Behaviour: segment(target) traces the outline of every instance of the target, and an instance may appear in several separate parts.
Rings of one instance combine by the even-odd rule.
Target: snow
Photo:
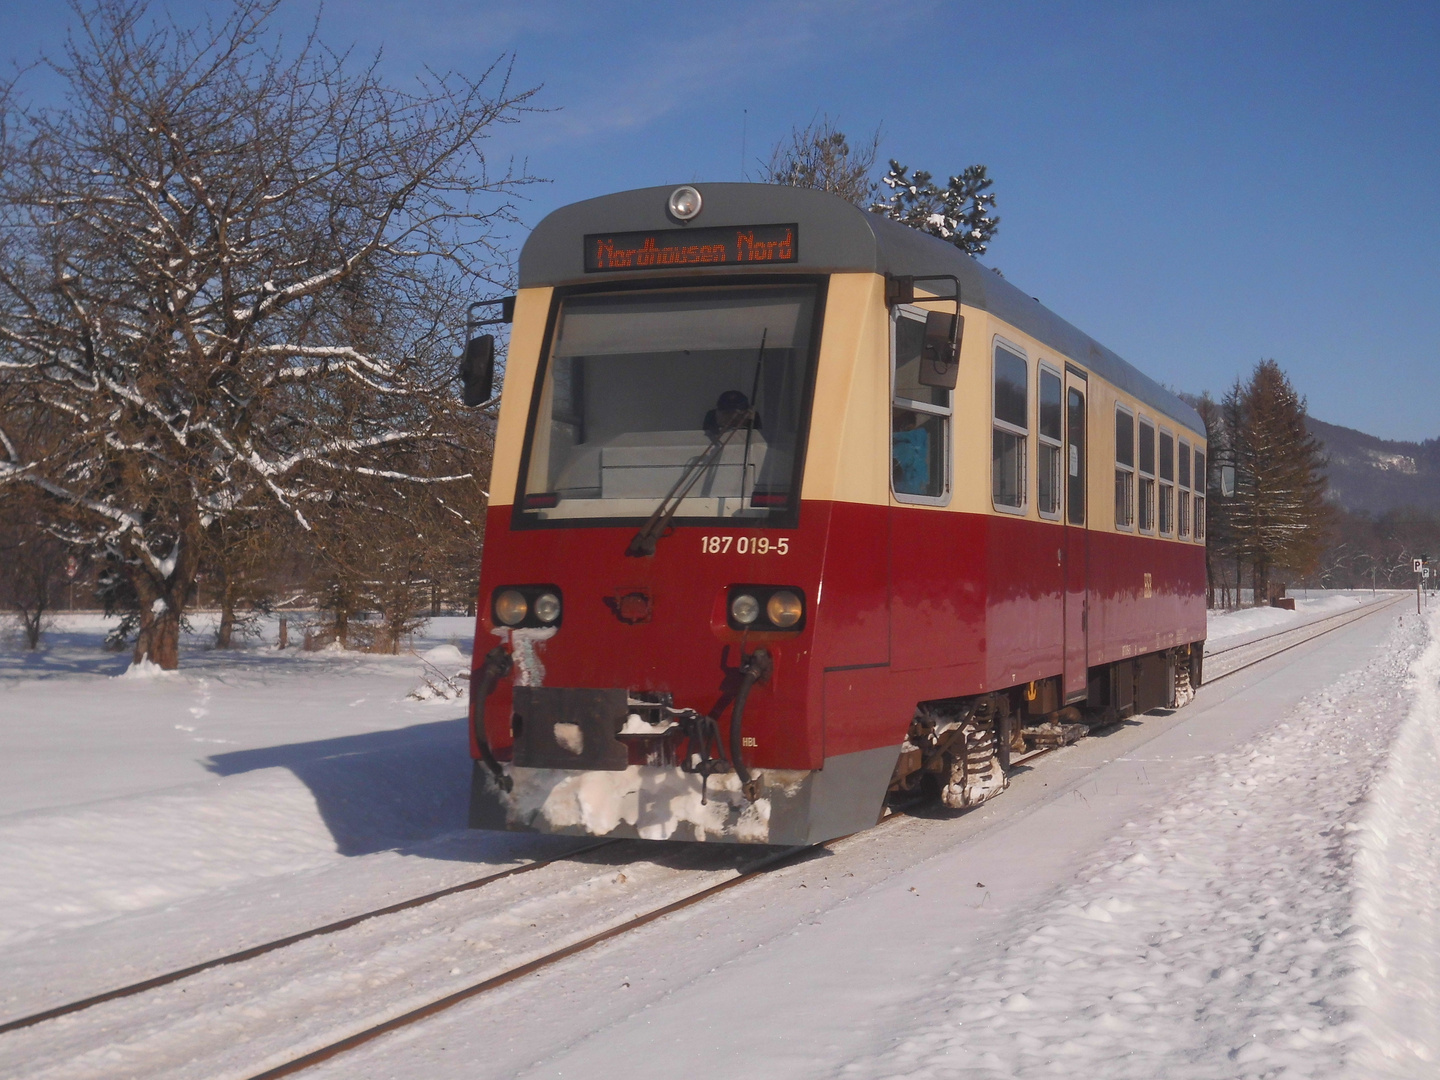
[[[100,650],[108,622],[97,616],[61,614],[43,652],[0,651],[0,944],[58,928],[73,928],[253,881],[334,864],[351,856],[417,842],[463,828],[469,773],[463,702],[451,704],[449,717],[404,697],[425,671],[417,657],[275,649],[274,619],[255,642],[228,651],[204,649],[214,630],[214,617],[196,616],[176,673]],[[473,622],[467,618],[432,619],[425,651],[463,668]]]
[[[561,722],[553,726],[554,735],[557,743],[572,754],[579,755],[584,752],[584,739],[583,732],[578,724]]]
[[[704,840],[732,836],[751,842],[763,842],[768,834],[772,803],[768,794],[751,801],[744,796],[739,778],[732,772],[705,778],[677,767],[630,765],[623,770],[601,771],[519,768],[509,770],[514,786],[505,801],[508,819],[527,828],[544,824],[553,831],[581,828],[592,834],[608,834],[622,825],[631,826],[640,837],[651,840],[685,839]],[[761,775],[767,787],[792,793],[805,774],[767,769]],[[555,724],[557,742],[564,738],[561,728],[572,727],[578,744],[582,732],[574,725]],[[571,749],[578,755],[584,744]]]
[[[441,669],[468,670],[469,658],[454,644],[437,645],[419,654],[423,659]]]
[[[1436,844],[1436,825],[1440,820],[1440,633],[1435,633],[1413,673],[1413,706],[1392,748],[1391,757],[1362,814],[1353,839],[1356,849],[1356,954],[1359,1013],[1368,1036],[1357,1058],[1368,1078],[1404,1078],[1440,1074],[1440,845]]]
[[[1201,690],[1193,703],[1060,750],[1016,772],[1004,795],[962,816],[939,810],[893,821],[781,870],[317,1068],[316,1077],[696,1076],[991,1077],[1426,1077],[1440,1067],[1440,608],[1422,621],[1400,604]],[[589,842],[462,829],[469,772],[463,704],[411,701],[418,680],[467,666],[471,620],[433,620],[408,655],[278,652],[272,626],[244,649],[206,651],[202,617],[168,678],[119,678],[127,659],[100,651],[104,619],[62,615],[42,654],[0,648],[0,1017],[11,1017]],[[155,992],[0,1038],[0,1075],[242,1077],[723,879],[754,849],[661,843],[615,847]],[[566,782],[516,796],[578,820],[612,811],[633,769],[599,776],[600,793]],[[1299,613],[1258,610],[1214,617],[1211,642],[1255,635],[1259,616],[1304,622],[1370,602],[1359,594],[1301,599]],[[653,814],[670,798],[681,815],[739,813],[732,777],[713,777],[705,808],[687,787],[645,804]]]
[[[159,664],[153,662],[147,658],[143,658],[138,662],[133,662],[115,678],[133,680],[150,680],[176,676],[176,672],[162,668]]]
[[[1384,590],[1372,594],[1371,590],[1347,590],[1325,591],[1314,590],[1310,595],[1295,596],[1296,607],[1295,611],[1267,606],[1235,609],[1231,611],[1213,610],[1208,613],[1206,649],[1208,653],[1240,643],[1238,639],[1253,639],[1289,626],[1297,626],[1358,609],[1363,605],[1393,598],[1395,592]]]

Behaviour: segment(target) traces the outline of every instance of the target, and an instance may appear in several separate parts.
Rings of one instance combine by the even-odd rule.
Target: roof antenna
[[[746,156],[748,129],[748,107],[742,111],[742,130],[741,167],[741,178],[742,182],[747,179],[746,172]]]

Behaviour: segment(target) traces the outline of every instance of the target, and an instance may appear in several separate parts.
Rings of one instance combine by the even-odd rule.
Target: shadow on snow
[[[215,775],[230,776],[275,767],[287,768],[309,788],[341,855],[359,855],[410,846],[465,827],[471,767],[465,718],[458,718],[402,728],[211,755],[206,765]]]

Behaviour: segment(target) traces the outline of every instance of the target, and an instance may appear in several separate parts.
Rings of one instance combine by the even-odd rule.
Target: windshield
[[[550,356],[543,375],[519,508],[525,519],[647,518],[691,469],[703,465],[675,512],[678,519],[754,518],[757,523],[791,514],[806,403],[805,398],[818,286],[806,284],[619,292],[570,296],[561,301]]]

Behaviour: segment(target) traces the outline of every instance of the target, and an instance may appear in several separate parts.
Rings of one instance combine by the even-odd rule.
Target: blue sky
[[[1160,380],[1178,389],[1218,393],[1263,356],[1278,359],[1318,417],[1392,439],[1440,437],[1440,4],[1221,3],[1029,4],[806,2],[651,3],[329,0],[320,19],[324,39],[368,53],[380,47],[391,78],[406,79],[425,65],[476,72],[503,53],[514,52],[516,83],[542,87],[534,102],[545,109],[495,138],[497,156],[514,155],[552,183],[531,187],[521,213],[528,225],[563,203],[633,186],[738,178],[791,129],[824,112],[855,136],[883,128],[882,154],[943,176],[979,161],[990,168],[1002,223],[988,257],[1008,278]],[[0,5],[0,58],[26,59],[58,45],[70,15],[62,2]],[[282,21],[303,33],[317,6],[293,0]]]

